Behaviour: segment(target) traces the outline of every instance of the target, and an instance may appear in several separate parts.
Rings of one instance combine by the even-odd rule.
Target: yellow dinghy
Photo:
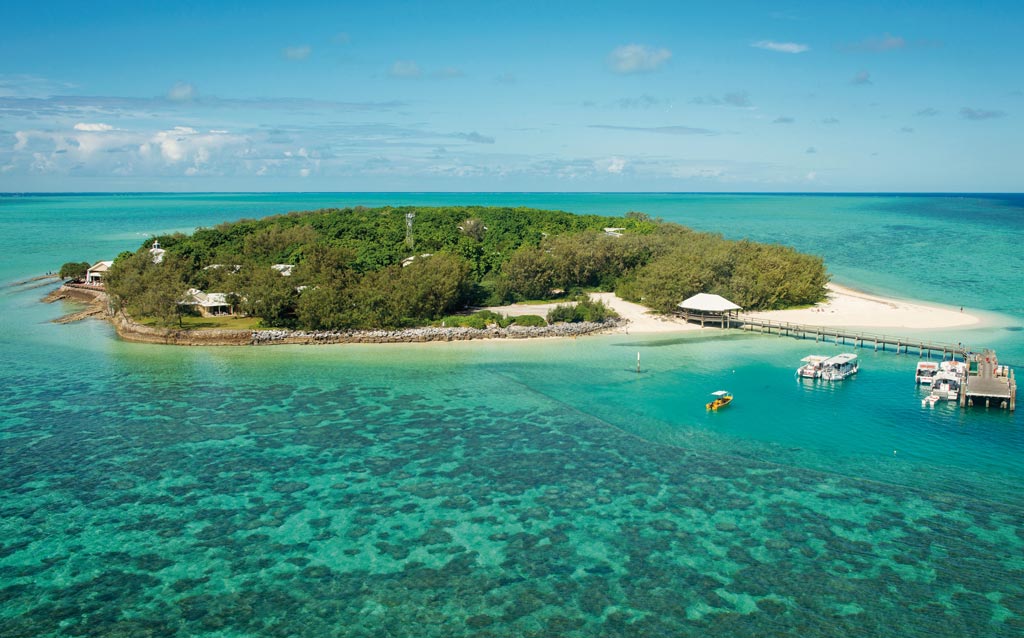
[[[715,411],[730,404],[733,399],[733,395],[727,391],[723,390],[719,390],[711,394],[717,398],[706,404],[706,409],[710,411]]]

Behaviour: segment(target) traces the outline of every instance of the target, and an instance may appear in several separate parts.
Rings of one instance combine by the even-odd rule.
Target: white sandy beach
[[[833,284],[828,284],[828,299],[812,308],[750,313],[750,316],[794,323],[831,327],[900,328],[917,330],[949,328],[980,325],[981,319],[969,311],[895,299],[872,295]]]
[[[748,313],[752,317],[808,325],[828,327],[875,328],[898,328],[916,330],[939,329],[979,325],[981,320],[970,312],[872,295],[829,283],[827,300],[810,308]],[[629,322],[614,332],[645,333],[676,332],[701,329],[699,325],[687,323],[678,318],[662,316],[651,312],[643,306],[620,299],[613,293],[592,293],[592,298],[603,302]],[[497,312],[508,315],[534,314],[543,316],[558,303],[532,305],[520,304],[491,308]]]

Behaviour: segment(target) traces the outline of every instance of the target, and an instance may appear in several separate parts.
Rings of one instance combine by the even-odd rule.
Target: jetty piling
[[[939,342],[915,341],[903,337],[842,329],[807,325],[748,317],[740,315],[729,318],[727,327],[741,330],[756,331],[762,334],[774,334],[804,339],[814,338],[815,342],[832,342],[837,345],[849,345],[859,348],[864,348],[870,344],[875,352],[888,350],[891,346],[897,354],[918,354],[919,358],[931,358],[941,352],[941,359],[958,356],[965,357],[970,350],[962,344],[954,344]]]

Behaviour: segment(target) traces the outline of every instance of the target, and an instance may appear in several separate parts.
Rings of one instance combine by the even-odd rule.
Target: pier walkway
[[[916,353],[921,359],[941,355],[942,360],[959,358],[969,363],[961,379],[958,401],[962,407],[982,404],[986,407],[993,406],[1014,411],[1016,404],[1016,380],[1012,369],[1007,366],[999,366],[993,351],[987,349],[980,353],[975,353],[963,344],[954,344],[855,331],[846,329],[806,325],[747,317],[738,314],[722,317],[723,327],[798,338],[858,347],[872,347],[876,351],[892,351],[905,354]]]
[[[775,334],[803,339],[813,339],[817,342],[833,342],[838,345],[849,345],[855,347],[872,347],[876,351],[892,351],[906,354],[915,353],[924,358],[940,355],[944,359],[956,356],[965,358],[970,349],[963,344],[955,344],[849,330],[841,328],[814,326],[747,317],[742,315],[734,315],[726,319],[727,327],[767,334]]]

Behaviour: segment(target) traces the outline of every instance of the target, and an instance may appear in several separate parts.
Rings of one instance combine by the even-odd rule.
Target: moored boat
[[[835,381],[842,380],[856,373],[859,368],[859,364],[857,355],[852,353],[844,353],[828,358],[821,362],[822,369],[821,378],[828,381]]]
[[[711,394],[717,398],[706,404],[706,409],[710,411],[715,411],[730,404],[733,399],[733,395],[727,391],[723,390],[719,390]]]
[[[830,358],[822,355],[809,355],[800,360],[803,364],[797,370],[797,376],[801,378],[816,379],[821,377],[822,369],[822,362]]]
[[[968,370],[968,366],[966,362],[957,360],[945,360],[941,362],[939,368],[941,372],[946,372],[954,374],[958,376],[963,376],[967,374]]]
[[[916,383],[920,385],[931,385],[934,377],[940,371],[940,367],[939,363],[931,361],[922,361],[917,364],[915,375]]]
[[[936,375],[932,383],[931,396],[944,400],[958,400],[962,379],[957,373],[942,371]]]

